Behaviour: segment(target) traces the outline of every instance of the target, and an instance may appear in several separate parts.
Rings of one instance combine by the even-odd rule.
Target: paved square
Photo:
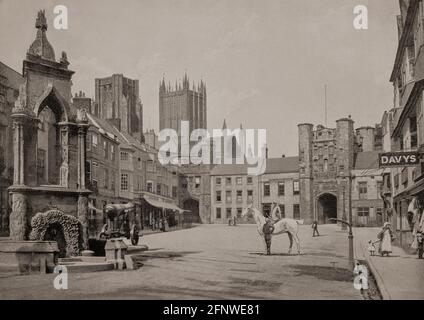
[[[300,233],[302,248],[302,255],[287,255],[289,243],[287,235],[273,237],[272,256],[263,255],[264,247],[254,225],[241,225],[234,227],[222,225],[201,225],[190,229],[166,233],[153,234],[142,238],[142,242],[148,244],[150,251],[134,253],[134,259],[144,264],[140,269],[132,271],[114,271],[73,274],[69,274],[69,290],[59,291],[53,288],[54,275],[0,276],[0,298],[5,299],[15,298],[26,299],[37,298],[70,299],[118,298],[131,299],[362,299],[361,293],[353,288],[352,272],[347,269],[347,252],[348,248],[347,233],[334,225],[320,226],[321,237],[312,238],[311,226],[301,226]]]

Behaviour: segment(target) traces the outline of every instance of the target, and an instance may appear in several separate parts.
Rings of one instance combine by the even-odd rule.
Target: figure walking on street
[[[271,219],[267,218],[266,221],[266,222],[263,227],[263,231],[267,249],[267,255],[271,255],[271,245],[272,233],[273,233],[275,228],[274,227]]]
[[[392,251],[392,247],[391,243],[394,239],[394,237],[393,233],[391,229],[391,225],[389,222],[385,222],[381,231],[378,233],[377,237],[380,241],[379,250],[380,255],[382,256],[386,255],[387,257]]]
[[[313,237],[317,236],[315,235],[320,236],[319,232],[318,231],[318,221],[315,220],[312,224],[313,233]]]

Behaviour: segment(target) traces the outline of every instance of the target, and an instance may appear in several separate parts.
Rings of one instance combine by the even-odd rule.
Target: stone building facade
[[[12,185],[13,181],[13,131],[11,117],[12,110],[15,102],[19,94],[19,87],[23,84],[24,80],[21,74],[11,68],[0,62],[0,231],[8,231],[8,225],[9,207],[8,187]]]
[[[239,222],[244,208],[251,204],[262,212],[267,215],[270,213],[272,204],[274,203],[280,206],[282,217],[300,219],[300,191],[298,161],[298,157],[291,157],[287,158],[279,158],[267,159],[266,164],[266,170],[264,174],[259,176],[248,175],[247,170],[248,166],[240,164],[224,164],[215,166],[211,172],[211,223],[227,223],[230,218],[237,217]]]
[[[95,79],[95,103],[92,112],[96,117],[111,121],[120,130],[134,136],[141,141],[143,140],[143,106],[139,97],[139,81],[130,79],[125,77],[121,74],[114,74],[109,77]]]
[[[299,176],[298,157],[284,157],[282,158],[275,158],[267,159],[266,170],[264,174],[258,177],[259,183],[260,207],[264,214],[269,214],[271,211],[273,203],[279,205],[281,214],[282,217],[296,219],[301,219],[300,208],[300,185]]]
[[[202,165],[191,165],[181,166],[178,168],[180,173],[179,180],[179,201],[181,207],[191,212],[192,221],[200,223],[211,223],[211,173],[212,165]]]
[[[301,218],[308,222],[316,220],[320,223],[331,223],[330,218],[348,220],[350,216],[354,225],[376,225],[382,222],[381,217],[375,216],[374,212],[382,215],[383,202],[380,196],[374,192],[369,193],[368,190],[376,190],[376,181],[382,181],[382,171],[375,172],[370,170],[375,170],[378,165],[378,153],[383,147],[382,126],[354,128],[354,121],[349,117],[336,121],[336,128],[327,128],[320,125],[314,130],[312,124],[299,124],[299,164],[300,186],[300,206]],[[364,183],[370,184],[368,188],[364,186],[360,195],[358,190],[359,183],[362,187]]]
[[[398,45],[390,80],[393,85],[394,103],[391,110],[387,111],[383,117],[386,127],[385,135],[386,145],[391,148],[386,151],[401,152],[415,151],[421,153],[424,149],[424,81],[424,58],[423,54],[424,40],[424,3],[420,0],[412,0],[410,1],[400,1],[401,14],[397,16],[398,38]],[[409,249],[413,239],[413,229],[424,222],[419,218],[420,211],[414,205],[410,208],[411,200],[418,200],[418,204],[424,202],[424,172],[423,159],[419,165],[413,166],[392,168],[385,176],[383,187],[387,201],[388,212],[387,216],[397,234],[397,242],[405,248]]]
[[[159,129],[174,129],[180,136],[181,132],[181,121],[188,121],[190,133],[195,129],[207,129],[207,104],[206,85],[202,80],[196,87],[193,82],[192,90],[190,88],[189,79],[186,74],[183,79],[182,83],[176,83],[173,89],[170,84],[166,85],[164,78],[159,86]]]
[[[82,227],[81,239],[83,248],[88,248],[88,197],[90,193],[85,184],[86,134],[89,126],[85,113],[72,106],[71,96],[72,76],[74,72],[68,69],[69,64],[66,53],[62,52],[60,60],[56,61],[54,49],[47,39],[47,23],[44,11],[39,11],[35,24],[37,31],[36,38],[30,46],[23,62],[23,73],[24,83],[20,86],[19,94],[11,115],[13,126],[13,148],[14,169],[13,184],[9,189],[12,199],[12,211],[10,217],[10,239],[17,241],[29,239],[32,226],[32,218],[38,213],[55,212],[43,227],[56,230],[56,235],[64,233],[60,218],[66,215],[77,217]]]

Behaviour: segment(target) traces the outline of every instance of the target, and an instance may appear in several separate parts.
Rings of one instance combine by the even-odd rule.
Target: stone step
[[[65,265],[68,273],[81,273],[96,272],[113,270],[114,268],[114,264],[113,262],[93,263],[80,262],[78,263],[66,263],[62,264]]]

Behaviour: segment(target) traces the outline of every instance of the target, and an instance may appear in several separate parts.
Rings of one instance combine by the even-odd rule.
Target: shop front
[[[406,250],[414,249],[413,246],[417,231],[424,231],[424,217],[423,213],[424,205],[424,179],[420,179],[408,188],[394,197],[394,208],[395,214],[392,219],[393,230],[396,230],[397,244]]]
[[[156,195],[144,194],[141,199],[142,221],[142,229],[150,231],[167,231],[170,229],[177,229],[186,228],[191,226],[191,221],[186,220],[187,211],[179,207],[169,199]]]

